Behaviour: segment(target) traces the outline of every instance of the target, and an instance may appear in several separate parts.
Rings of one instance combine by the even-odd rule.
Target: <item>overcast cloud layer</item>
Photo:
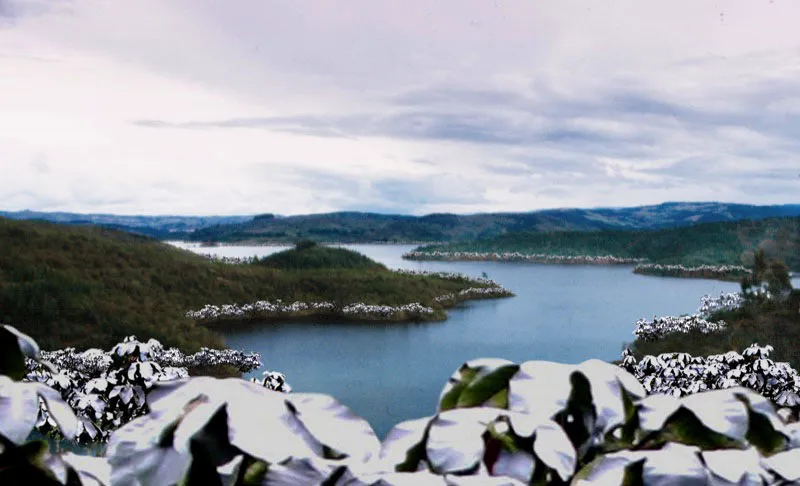
[[[412,213],[514,211],[554,207],[626,206],[679,200],[763,203],[800,203],[800,2],[789,0],[677,0],[658,2],[635,0],[484,1],[370,0],[297,2],[262,0],[0,0],[0,208],[141,214],[293,214],[345,210]]]

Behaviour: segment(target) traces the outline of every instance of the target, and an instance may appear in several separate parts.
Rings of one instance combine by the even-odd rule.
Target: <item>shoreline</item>
[[[216,242],[213,244],[203,244],[202,242],[189,240],[159,240],[165,243],[182,248],[190,247],[195,248],[237,247],[295,247],[295,241],[278,242],[274,241],[249,241],[227,242]],[[388,246],[395,245],[406,245],[423,246],[443,243],[438,241],[417,241],[395,242],[374,241],[366,242],[330,242],[320,241],[316,244],[327,246],[360,245]]]
[[[596,256],[582,255],[570,256],[539,254],[527,254],[516,252],[506,252],[502,253],[492,252],[428,252],[412,251],[402,255],[403,259],[414,261],[497,261],[556,264],[601,265],[632,265],[644,263],[645,259],[618,257],[611,255]]]
[[[222,322],[265,321],[317,318],[352,321],[375,322],[409,322],[442,321],[447,319],[446,310],[466,301],[512,297],[516,295],[512,292],[491,280],[470,278],[460,274],[436,273],[423,273],[410,271],[399,273],[448,279],[464,279],[480,287],[468,287],[455,292],[433,297],[433,308],[416,302],[396,306],[355,303],[343,305],[332,302],[306,302],[296,301],[289,304],[279,300],[273,302],[262,300],[246,304],[227,304],[219,305],[207,304],[199,310],[188,310],[184,316],[199,325],[210,327]]]
[[[648,263],[642,258],[635,258],[617,257],[612,255],[598,256],[581,255],[573,256],[550,255],[544,254],[527,254],[516,252],[499,253],[495,252],[428,252],[412,251],[402,255],[403,259],[414,261],[448,261],[452,262],[467,261],[519,262],[537,264],[602,265],[636,265],[632,270],[634,274],[676,278],[692,278],[736,282],[751,274],[750,270],[744,267],[735,265],[708,265],[688,266],[677,264],[671,265]]]

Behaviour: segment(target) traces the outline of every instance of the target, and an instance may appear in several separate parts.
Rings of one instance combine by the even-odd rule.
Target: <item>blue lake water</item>
[[[447,322],[386,324],[379,325],[330,321],[274,322],[234,329],[224,333],[228,347],[260,353],[266,369],[284,372],[295,391],[325,393],[333,396],[370,422],[378,435],[383,436],[396,422],[433,414],[441,390],[450,375],[465,361],[481,357],[497,357],[519,362],[534,359],[576,363],[591,358],[613,360],[618,358],[624,343],[632,340],[633,323],[639,318],[657,315],[677,315],[696,312],[701,295],[738,290],[738,283],[635,275],[630,266],[555,265],[496,262],[418,262],[402,260],[401,255],[414,247],[403,245],[345,245],[393,268],[459,272],[478,277],[484,273],[516,294],[513,298],[469,302],[449,311]],[[197,252],[231,256],[261,256],[283,249],[279,247],[223,247],[190,248]]]

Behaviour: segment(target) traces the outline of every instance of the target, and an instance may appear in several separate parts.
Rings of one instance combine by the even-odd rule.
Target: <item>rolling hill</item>
[[[18,221],[0,217],[0,322],[12,325],[34,337],[47,350],[66,346],[107,348],[129,335],[157,339],[167,346],[177,346],[188,352],[202,346],[222,346],[220,336],[185,316],[187,311],[201,308],[207,304],[243,304],[261,300],[292,302],[297,301],[310,302],[325,301],[340,305],[359,303],[397,306],[416,301],[438,309],[439,319],[445,316],[434,298],[478,286],[475,282],[393,272],[359,254],[341,249],[318,247],[310,253],[290,251],[279,257],[247,264],[228,264],[212,260],[147,237],[94,226],[65,225],[36,221]]]
[[[415,250],[424,257],[425,253],[439,252],[447,254],[456,252],[541,254],[555,256],[603,256],[610,255],[622,258],[640,258],[652,263],[693,266],[702,265],[751,265],[753,250],[763,247],[770,257],[784,260],[791,269],[800,270],[800,217],[773,218],[705,223],[682,227],[653,230],[627,230],[528,232],[511,233],[481,240],[424,246]]]
[[[71,224],[93,224],[166,239],[232,243],[290,243],[301,239],[345,243],[390,242],[451,242],[493,237],[508,233],[527,231],[591,231],[621,229],[654,229],[684,226],[701,223],[800,215],[800,205],[776,205],[762,206],[708,202],[673,202],[656,205],[625,208],[558,209],[513,213],[489,213],[465,215],[447,214],[431,214],[423,216],[397,215],[357,212],[342,212],[281,217],[277,215],[188,217],[180,216],[127,216],[32,212],[0,212],[0,216],[16,219],[39,219]]]

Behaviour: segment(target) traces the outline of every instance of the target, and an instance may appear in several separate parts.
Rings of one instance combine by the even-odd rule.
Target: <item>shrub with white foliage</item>
[[[735,265],[707,265],[687,266],[679,264],[667,264],[641,263],[634,268],[634,273],[656,275],[684,277],[705,278],[737,279],[752,275],[752,270],[743,266]]]
[[[707,318],[718,312],[729,311],[735,310],[741,307],[744,303],[744,299],[741,293],[727,293],[723,292],[717,297],[712,297],[708,295],[701,296],[700,306],[697,312],[702,317]]]
[[[623,352],[621,366],[640,381],[648,393],[666,394],[674,396],[682,396],[704,391],[743,386],[756,391],[779,406],[791,409],[796,413],[800,410],[800,374],[787,363],[773,361],[770,357],[774,347],[754,344],[744,350],[741,354],[731,351],[724,354],[705,357],[697,357],[684,353],[663,353],[657,356],[644,356],[639,360],[627,349]]]
[[[720,331],[725,329],[726,325],[724,321],[714,322],[708,321],[697,314],[692,315],[676,317],[671,316],[659,317],[655,317],[651,320],[641,319],[635,323],[634,334],[637,339],[644,341],[653,341],[658,340],[669,334],[676,333],[685,333],[696,331],[706,334]]]
[[[40,352],[41,359],[49,363],[48,368],[29,358],[26,363],[28,371],[23,380],[45,384],[57,391],[78,417],[79,427],[76,437],[79,442],[101,442],[107,440],[109,432],[137,417],[147,413],[146,393],[156,382],[167,381],[189,377],[188,368],[211,368],[219,366],[230,366],[242,372],[247,372],[262,366],[257,353],[248,354],[232,350],[215,350],[203,348],[197,353],[185,355],[176,348],[165,349],[155,338],[142,343],[130,335],[107,352],[97,349],[78,352],[71,348],[49,352]],[[51,435],[57,432],[46,406],[42,401],[36,428],[44,434]],[[262,385],[277,390],[289,390],[282,375],[278,373],[275,378],[263,381]]]
[[[480,359],[465,363],[454,373],[442,391],[435,416],[399,423],[380,443],[369,424],[333,398],[318,394],[284,394],[242,379],[187,378],[153,383],[146,396],[150,411],[119,428],[111,436],[106,459],[49,454],[45,445],[24,440],[34,427],[39,398],[46,400],[54,422],[66,435],[77,420],[58,394],[37,383],[17,383],[7,376],[0,377],[0,484],[107,485],[318,485],[365,486],[369,485],[682,484],[734,485],[745,484],[796,484],[800,479],[800,426],[785,422],[767,398],[747,388],[736,387],[679,397],[648,393],[635,377],[619,367],[593,359],[574,366],[534,360],[519,364],[498,359]],[[29,337],[0,328],[0,356],[15,357],[0,361],[0,375],[15,374],[24,366],[24,356],[39,360],[38,349]],[[727,357],[732,364],[750,360],[755,368],[768,370],[769,347],[751,346],[741,355]],[[126,342],[121,356],[141,355],[142,349]],[[127,371],[138,380],[150,374],[146,366]],[[677,362],[692,363],[691,357],[674,357]],[[268,374],[265,380],[280,381],[278,376]]]

